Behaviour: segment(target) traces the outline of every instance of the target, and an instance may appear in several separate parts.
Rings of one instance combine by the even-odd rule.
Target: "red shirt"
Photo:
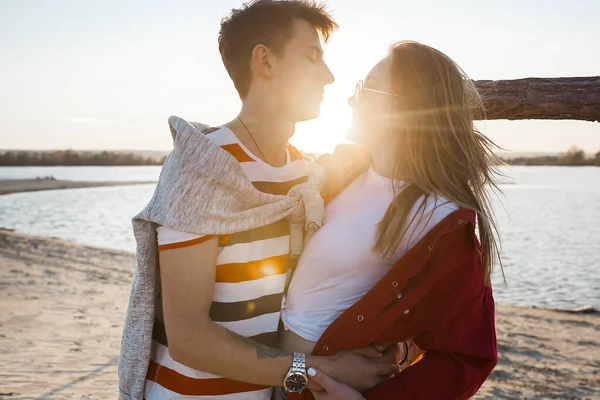
[[[461,209],[449,215],[412,248],[363,298],[346,311],[328,327],[313,349],[313,355],[328,356],[344,349],[364,348],[372,343],[400,342],[412,338],[425,353],[419,361],[366,394],[367,399],[467,399],[475,394],[498,362],[494,316],[494,302],[491,287],[485,287],[481,258],[481,249],[475,233],[476,214],[473,210]],[[343,170],[344,181],[353,180],[365,167],[364,163],[355,164],[349,171],[347,166]],[[328,201],[346,185],[338,183],[328,186],[333,188],[324,196]],[[308,391],[302,395],[289,395],[289,399],[313,399]]]

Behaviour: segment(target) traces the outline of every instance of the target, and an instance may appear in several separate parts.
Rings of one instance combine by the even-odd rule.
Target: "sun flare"
[[[289,141],[300,150],[306,153],[315,154],[331,153],[337,144],[347,142],[346,138],[346,134],[351,125],[352,112],[346,101],[346,97],[332,93],[328,96],[328,92],[321,106],[321,114],[319,118],[313,121],[308,121],[297,124],[295,136]]]

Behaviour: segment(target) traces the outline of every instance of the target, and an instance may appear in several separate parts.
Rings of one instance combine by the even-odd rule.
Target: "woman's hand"
[[[342,382],[354,388],[359,391],[366,391],[389,379],[390,376],[398,372],[398,365],[393,362],[382,361],[381,358],[377,359],[373,359],[366,357],[351,350],[343,350],[333,355],[324,357],[313,356],[307,357],[307,366],[317,369],[337,381]],[[309,389],[313,389],[312,382],[317,382],[309,378]]]
[[[317,370],[314,368],[309,368],[307,372],[311,379],[325,390],[319,391],[311,390],[315,400],[365,400],[364,396],[359,392],[346,384],[338,382],[321,371]]]

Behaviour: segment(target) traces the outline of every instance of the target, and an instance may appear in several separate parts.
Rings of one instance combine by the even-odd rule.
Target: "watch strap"
[[[306,369],[306,355],[303,353],[298,353],[294,352],[293,355],[292,365],[292,369],[299,369],[303,371],[307,370]]]

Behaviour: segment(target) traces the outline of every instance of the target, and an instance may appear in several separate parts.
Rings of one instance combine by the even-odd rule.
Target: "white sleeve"
[[[177,244],[183,245],[177,247],[184,247],[189,242],[189,245],[195,244],[203,238],[209,238],[205,235],[193,234],[172,229],[164,226],[157,227],[157,235],[158,239],[159,251],[161,246]]]

